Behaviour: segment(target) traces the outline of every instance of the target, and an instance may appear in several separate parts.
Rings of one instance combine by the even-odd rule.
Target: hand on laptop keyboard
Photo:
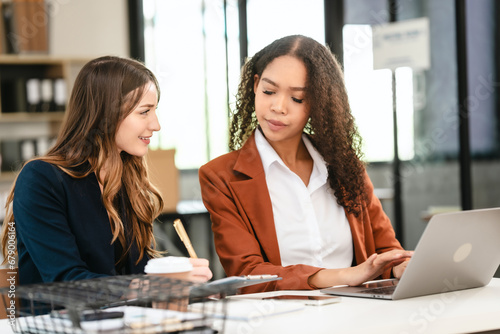
[[[398,269],[394,271],[396,278],[400,278],[406,267],[406,262],[413,255],[413,251],[397,250],[393,250],[391,251],[379,254],[373,254],[364,262],[357,266],[352,268],[354,272],[352,275],[348,285],[353,286],[359,285],[367,281],[372,280],[379,276],[388,269],[398,266]]]

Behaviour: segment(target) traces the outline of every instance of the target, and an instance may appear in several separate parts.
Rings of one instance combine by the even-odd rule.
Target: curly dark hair
[[[364,178],[365,166],[361,159],[361,138],[358,133],[350,108],[344,82],[342,68],[329,48],[308,37],[297,35],[280,38],[264,48],[247,61],[243,68],[236,98],[236,108],[233,112],[230,127],[229,146],[230,150],[238,150],[258,126],[255,109],[254,77],[256,73],[260,78],[264,70],[275,58],[286,55],[295,57],[303,62],[307,71],[306,94],[310,108],[310,117],[304,131],[309,137],[314,146],[326,161],[328,173],[328,182],[336,197],[338,204],[344,207],[349,212],[358,216],[361,210],[362,204],[366,199]]]

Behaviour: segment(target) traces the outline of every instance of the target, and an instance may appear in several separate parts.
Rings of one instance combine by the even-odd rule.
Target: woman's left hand
[[[193,270],[190,272],[188,280],[198,283],[202,283],[206,282],[212,278],[213,277],[213,273],[211,271],[209,267],[209,262],[207,259],[197,258],[189,258],[190,262],[193,266]]]
[[[398,265],[392,268],[393,276],[398,279],[401,278],[401,277],[407,266],[409,261],[409,259],[406,259],[405,261]]]

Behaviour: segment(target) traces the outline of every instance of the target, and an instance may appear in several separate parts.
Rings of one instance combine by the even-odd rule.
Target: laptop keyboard
[[[380,294],[389,295],[393,293],[396,287],[396,285],[394,285],[392,286],[382,287],[367,289],[360,290],[359,292],[369,294]]]

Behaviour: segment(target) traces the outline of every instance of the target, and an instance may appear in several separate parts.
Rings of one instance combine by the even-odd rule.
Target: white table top
[[[396,301],[372,299],[343,297],[340,303],[322,306],[307,306],[301,311],[252,320],[245,322],[228,320],[225,324],[225,333],[331,333],[382,333],[386,334],[399,333],[466,333],[500,329],[500,278],[495,278],[485,287],[406,299]],[[253,294],[262,297],[273,293]]]
[[[388,334],[397,333],[465,333],[487,331],[500,328],[500,278],[494,278],[486,287],[445,293],[394,301],[343,297],[340,303],[321,306],[306,306],[300,310],[284,314],[258,317],[259,310],[254,301],[248,301],[248,312],[257,315],[245,321],[239,320],[225,320],[223,333],[270,333],[274,334],[291,333],[380,333]],[[0,320],[0,333],[13,333],[6,320]],[[275,293],[246,295],[250,297],[261,298]],[[305,291],[297,291],[293,293],[301,294],[310,293]],[[313,293],[320,294],[319,290]]]

